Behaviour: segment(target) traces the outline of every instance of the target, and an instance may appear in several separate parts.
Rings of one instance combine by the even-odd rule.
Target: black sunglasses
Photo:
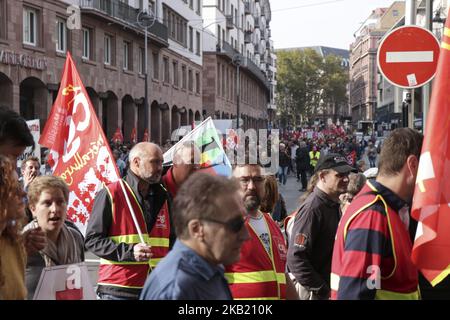
[[[203,220],[223,225],[232,232],[236,233],[240,232],[245,223],[245,221],[242,216],[238,216],[234,218],[227,221],[222,221],[210,218],[201,218],[201,220]]]

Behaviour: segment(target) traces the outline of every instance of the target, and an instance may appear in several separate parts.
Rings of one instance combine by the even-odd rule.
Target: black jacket
[[[289,241],[287,264],[288,271],[294,275],[297,281],[308,290],[315,291],[321,296],[328,296],[330,289],[330,283],[331,265],[334,241],[340,217],[340,208],[339,203],[333,201],[322,191],[319,188],[315,187],[314,191],[310,194],[300,208],[295,218],[291,237]]]
[[[307,148],[305,147],[300,147],[302,148],[298,148],[296,152],[296,160],[297,170],[309,170],[310,166],[310,161],[309,152]]]
[[[115,244],[109,237],[109,230],[113,222],[112,218],[111,203],[105,187],[96,195],[92,212],[90,216],[86,231],[85,242],[86,249],[90,251],[101,258],[114,261],[135,261],[133,250],[133,246],[125,243]],[[149,189],[150,207],[150,212],[144,212],[144,216],[148,230],[152,230],[159,212],[165,201],[169,200],[169,213],[171,229],[170,240],[170,249],[174,243],[176,238],[172,222],[172,201],[166,189],[160,184],[152,184]],[[100,292],[137,299],[139,297],[140,289],[120,288],[112,286],[106,286],[98,285],[98,292]],[[138,190],[138,185],[139,179],[130,169],[127,176],[124,179],[130,186],[137,198],[142,208],[145,208],[142,197]]]

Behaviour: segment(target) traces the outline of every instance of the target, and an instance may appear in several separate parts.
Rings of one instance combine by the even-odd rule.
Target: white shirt
[[[295,145],[291,147],[291,159],[295,159],[296,157],[296,150],[300,147],[296,145]]]
[[[268,226],[261,212],[258,212],[258,216],[256,217],[249,216],[249,223],[263,244],[267,252],[270,254],[270,235],[269,231]]]

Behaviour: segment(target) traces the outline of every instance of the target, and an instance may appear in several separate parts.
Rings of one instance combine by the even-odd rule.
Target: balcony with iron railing
[[[233,15],[226,15],[226,28],[229,29],[233,29],[234,27],[234,22]]]
[[[244,42],[245,44],[252,43],[253,41],[254,35],[253,37],[253,32],[249,30],[247,30],[246,32],[245,30],[244,37]]]
[[[260,21],[259,17],[255,17],[257,18],[254,18],[254,24],[255,28],[260,28]]]
[[[249,15],[252,14],[251,5],[249,1],[245,1],[244,4],[244,11],[245,15]]]
[[[270,84],[267,79],[265,75],[261,70],[251,59],[247,58],[244,59],[243,67],[247,69],[250,72],[264,85],[267,90],[270,90]]]
[[[111,18],[119,21],[129,26],[139,29],[142,29],[137,23],[137,17],[140,11],[140,10],[118,0],[80,0],[80,7],[83,12],[88,12],[93,14],[97,14],[106,18]],[[168,43],[168,27],[157,21],[155,21],[153,25],[148,28],[149,33],[155,37],[161,39],[164,43]]]
[[[266,38],[266,34],[263,28],[262,30],[261,28],[260,32],[261,40],[265,40]]]
[[[220,41],[222,42],[217,43],[216,48],[216,52],[219,54],[224,55],[231,59],[232,60],[236,54],[240,54],[239,53],[232,45],[225,41]]]

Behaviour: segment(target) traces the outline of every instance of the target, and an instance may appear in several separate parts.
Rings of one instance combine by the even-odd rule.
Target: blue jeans
[[[284,186],[286,183],[287,177],[287,173],[288,167],[281,167],[280,165],[278,172],[278,176],[279,182],[283,184]]]

